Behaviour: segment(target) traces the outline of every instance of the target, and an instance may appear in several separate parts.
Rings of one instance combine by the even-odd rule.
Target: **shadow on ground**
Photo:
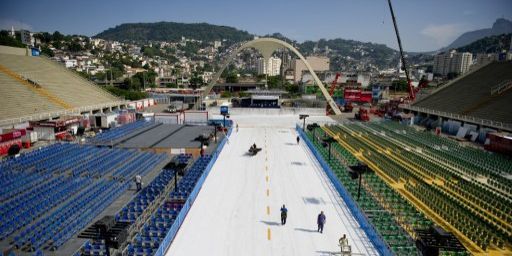
[[[314,229],[297,228],[296,228],[295,229],[295,230],[304,232],[317,233],[318,231]]]
[[[260,221],[260,222],[270,226],[280,226],[281,224],[277,222],[267,221]]]
[[[303,197],[303,201],[307,204],[325,204],[324,200],[321,198],[307,197]]]

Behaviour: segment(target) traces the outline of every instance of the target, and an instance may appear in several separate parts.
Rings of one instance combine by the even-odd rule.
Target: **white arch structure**
[[[203,92],[202,97],[203,100],[208,95],[220,77],[222,73],[232,60],[236,57],[238,53],[244,49],[249,48],[255,48],[262,54],[264,59],[267,64],[268,60],[277,49],[286,48],[294,53],[304,62],[307,69],[312,75],[315,82],[319,87],[327,102],[333,110],[336,115],[341,115],[341,112],[323,84],[315,73],[310,65],[303,56],[300,52],[291,45],[284,41],[273,38],[260,38],[245,43],[230,54],[224,62],[221,67],[210,82]]]

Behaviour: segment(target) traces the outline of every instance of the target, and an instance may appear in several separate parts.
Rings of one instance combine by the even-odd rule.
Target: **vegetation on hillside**
[[[137,41],[141,42],[154,41],[179,41],[182,37],[199,40],[206,41],[222,40],[225,39],[229,41],[236,42],[244,41],[252,39],[253,36],[246,32],[232,27],[213,25],[205,23],[198,23],[190,24],[171,22],[159,22],[155,23],[128,23],[119,25],[113,28],[110,28],[96,35],[95,37],[108,40],[125,41]]]
[[[25,46],[26,45],[22,44],[20,39],[18,38],[11,38],[13,37],[9,36],[9,32],[5,30],[1,30],[3,31],[0,31],[0,45],[10,46],[13,47],[24,48]]]
[[[349,58],[355,60],[372,59],[377,66],[386,66],[394,64],[398,56],[396,51],[383,44],[378,44],[337,38],[328,40],[322,39],[316,42],[312,41],[306,41],[299,45],[301,53],[308,55],[313,53],[315,45],[320,51],[328,47],[328,49],[337,55],[342,56],[346,59]],[[333,68],[336,69],[336,60],[335,62]]]
[[[457,47],[457,51],[462,52],[470,52],[474,54],[479,53],[497,53],[503,50],[508,50],[510,46],[512,34],[510,33],[508,34],[503,34],[495,36],[486,37],[482,39],[476,41],[468,45],[458,48]]]
[[[127,100],[136,100],[143,99],[148,97],[148,94],[144,92],[128,90],[112,86],[106,86],[105,89],[106,90],[117,96],[121,97]]]

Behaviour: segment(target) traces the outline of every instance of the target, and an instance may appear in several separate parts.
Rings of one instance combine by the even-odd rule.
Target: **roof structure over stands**
[[[0,109],[0,126],[5,126],[32,120],[40,120],[55,117],[66,114],[78,114],[123,106],[127,102],[98,87],[94,84],[53,61],[43,57],[22,56],[7,50],[0,50],[0,84],[1,82],[0,93],[2,97],[2,105]],[[1,45],[2,49],[9,48]]]
[[[409,107],[405,107],[415,111],[433,114],[438,114],[441,116],[470,122],[472,121],[478,124],[484,124],[496,128],[512,129],[512,62],[509,61],[505,62],[493,62],[439,89],[429,96],[415,103]]]

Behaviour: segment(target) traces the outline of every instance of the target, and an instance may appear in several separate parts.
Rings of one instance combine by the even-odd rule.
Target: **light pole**
[[[305,133],[305,126],[306,118],[310,116],[306,114],[301,114],[298,116],[300,117],[298,118],[303,120],[303,130]]]
[[[312,132],[313,136],[313,142],[317,141],[316,140],[316,128],[317,128],[320,126],[316,123],[312,123],[314,124],[308,125],[307,129],[311,132]]]
[[[329,137],[322,139],[323,143],[321,144],[325,147],[328,147],[328,160],[330,163],[331,157],[331,144],[336,141],[335,139],[331,137]]]
[[[358,165],[352,166],[350,166],[347,170],[349,173],[352,179],[359,179],[357,199],[359,201],[360,196],[361,186],[362,177],[363,173],[369,172],[371,171],[366,164],[360,162]]]
[[[220,126],[220,124],[216,123],[214,123],[214,130],[215,128],[214,135],[214,140],[216,144],[217,142],[217,131]]]

